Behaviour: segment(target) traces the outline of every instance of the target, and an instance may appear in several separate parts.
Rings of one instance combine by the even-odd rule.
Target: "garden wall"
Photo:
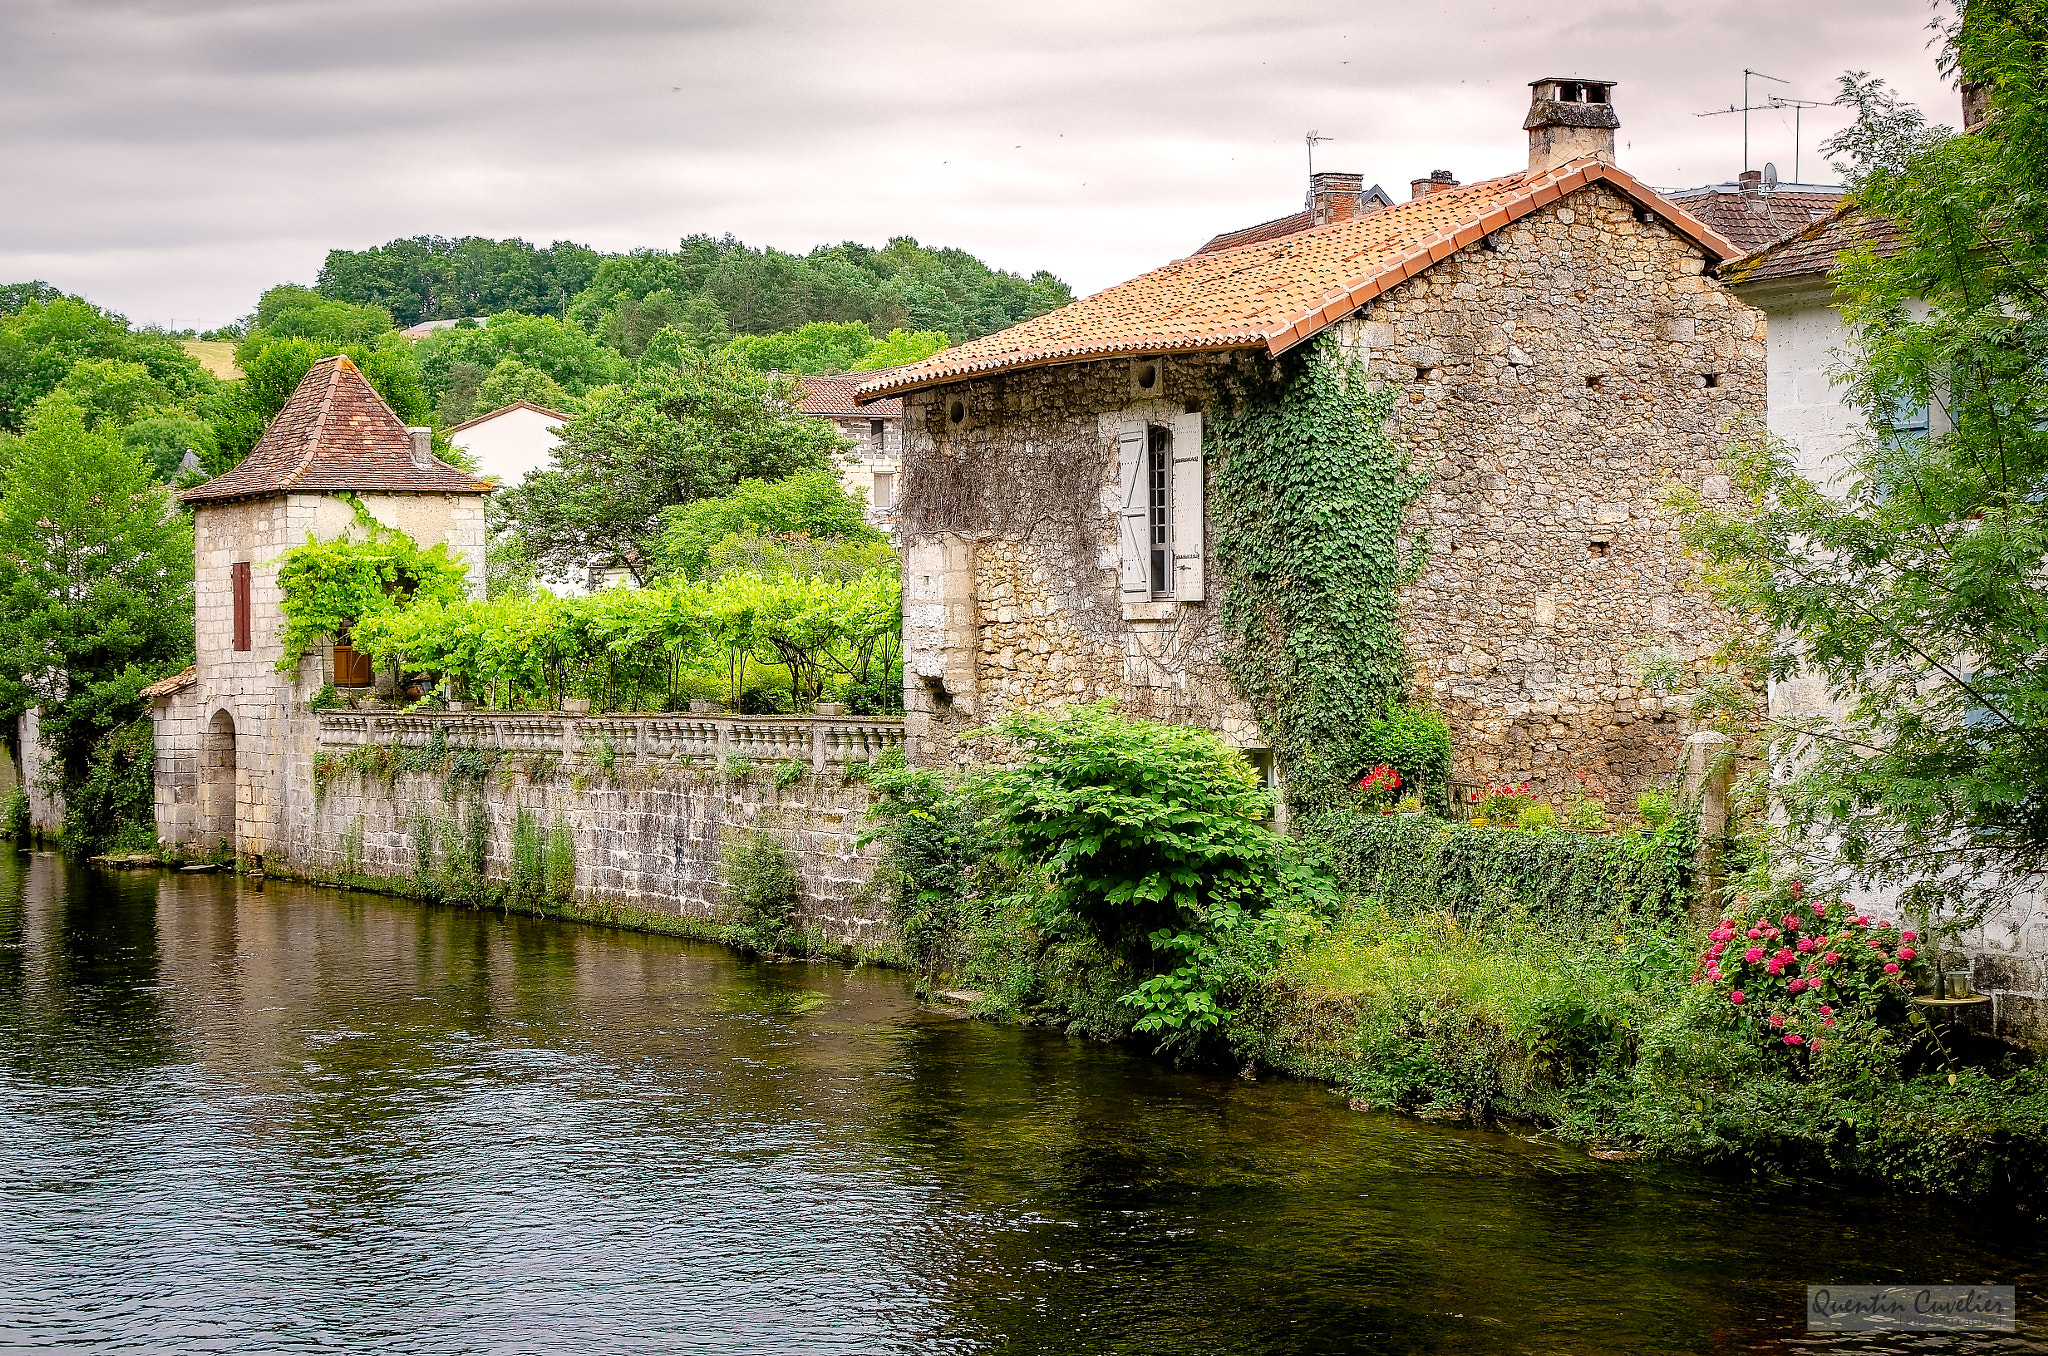
[[[760,719],[666,715],[450,714],[406,715],[329,712],[303,717],[315,738],[287,770],[288,870],[317,879],[368,878],[399,882],[450,869],[451,859],[474,853],[490,882],[511,882],[521,834],[529,858],[546,835],[566,833],[573,846],[573,890],[581,904],[710,919],[722,916],[724,845],[742,831],[768,832],[790,845],[803,877],[799,922],[838,944],[877,948],[893,941],[891,926],[866,889],[879,853],[857,847],[870,797],[863,775],[873,760],[903,746],[901,721],[853,718]]]

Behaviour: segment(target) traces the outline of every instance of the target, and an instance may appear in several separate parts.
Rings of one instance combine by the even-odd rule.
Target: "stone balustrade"
[[[777,717],[680,714],[606,714],[454,712],[401,713],[323,712],[319,716],[318,747],[329,750],[368,744],[425,745],[439,729],[450,748],[475,747],[520,754],[553,754],[569,760],[682,765],[718,763],[737,754],[759,764],[806,763],[814,770],[870,760],[905,745],[902,717]]]

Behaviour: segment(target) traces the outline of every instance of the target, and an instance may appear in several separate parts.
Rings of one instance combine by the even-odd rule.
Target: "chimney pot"
[[[1738,187],[1740,192],[1749,195],[1760,194],[1763,175],[1761,171],[1755,170],[1744,170],[1738,177]]]
[[[420,426],[408,426],[407,431],[409,437],[411,461],[416,468],[425,469],[432,462],[431,445],[432,431],[430,427]]]
[[[1531,82],[1531,105],[1523,127],[1530,133],[1528,175],[1539,175],[1576,159],[1591,158],[1610,165],[1615,164],[1615,131],[1620,125],[1610,100],[1614,81],[1569,77],[1548,77]]]
[[[1419,178],[1411,181],[1411,199],[1418,199],[1434,193],[1456,188],[1460,186],[1450,170],[1440,169],[1434,171],[1426,178]]]

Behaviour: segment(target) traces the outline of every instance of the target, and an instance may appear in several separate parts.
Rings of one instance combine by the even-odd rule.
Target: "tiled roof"
[[[1244,245],[1280,238],[1306,229],[1313,225],[1313,214],[1308,208],[1296,213],[1253,226],[1216,235],[1197,250],[1195,254],[1207,254]]]
[[[140,695],[145,698],[169,696],[189,686],[196,681],[196,667],[189,666],[181,672],[149,685],[142,689]]]
[[[901,418],[903,411],[901,399],[877,400],[865,406],[855,405],[855,391],[862,383],[889,375],[894,368],[882,371],[839,374],[809,375],[798,378],[803,390],[801,413],[819,416],[843,415],[870,418]]]
[[[508,405],[470,419],[450,430],[450,434],[459,433],[520,409],[530,410],[558,422],[567,423],[572,416],[521,399]]]
[[[1720,276],[1731,285],[1807,277],[1832,272],[1838,254],[1868,245],[1881,258],[1897,252],[1898,236],[1894,222],[1863,212],[1854,202],[1845,200],[1827,217],[1786,238],[1721,268]]]
[[[407,428],[345,354],[316,361],[283,409],[272,419],[259,443],[235,468],[182,494],[186,502],[221,501],[299,492],[367,491],[371,492],[484,494],[492,486],[431,456],[416,466]]]
[[[1378,295],[1489,234],[1581,187],[1600,182],[1655,212],[1671,228],[1694,242],[1715,262],[1738,255],[1736,248],[1623,171],[1595,160],[1581,158],[1538,175],[1516,174],[1437,193],[1347,220],[1300,231],[1280,239],[1185,258],[1037,318],[862,382],[857,395],[865,399],[1006,371],[1134,353],[1173,353],[1260,347],[1276,355],[1291,349]]]
[[[1843,199],[1845,190],[1802,186],[1784,187],[1768,193],[1744,193],[1735,185],[1720,185],[1666,194],[1667,198],[1746,253],[1758,250],[1832,213]]]

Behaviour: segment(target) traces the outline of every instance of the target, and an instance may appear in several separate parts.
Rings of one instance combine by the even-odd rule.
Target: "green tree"
[[[564,316],[574,298],[589,285],[603,257],[588,247],[562,240],[540,249],[521,239],[419,236],[360,251],[330,250],[316,283],[320,294],[331,299],[385,308],[402,327],[426,320],[489,316],[507,312]]]
[[[521,366],[543,374],[570,396],[582,396],[596,386],[616,380],[621,368],[619,357],[586,332],[555,317],[501,314],[482,326],[459,326],[437,331],[413,345],[423,389],[455,423],[496,406],[480,404],[479,386],[505,359],[515,359]]]
[[[193,640],[192,529],[145,462],[110,433],[90,430],[82,407],[67,393],[57,393],[37,404],[0,475],[0,709],[12,716],[40,706],[44,740],[54,756],[61,791],[83,786],[104,740],[142,712],[141,688],[190,662]],[[88,826],[87,838],[116,826]]]
[[[858,321],[838,324],[813,321],[793,331],[761,335],[741,334],[724,345],[726,355],[757,370],[781,372],[800,375],[849,371],[871,351],[878,343],[865,324]]]
[[[728,494],[704,498],[665,509],[663,534],[651,553],[662,568],[696,579],[705,578],[715,549],[728,538],[763,537],[881,543],[887,539],[867,523],[861,502],[845,490],[831,470],[807,468],[776,481],[744,479]]]
[[[527,365],[518,358],[509,356],[502,359],[480,383],[471,407],[470,417],[496,410],[519,401],[526,401],[562,412],[568,413],[573,401],[564,388],[545,372]]]
[[[1840,720],[1778,721],[1770,726],[1773,763],[1788,774],[1774,789],[1789,820],[1782,846],[1869,884],[1905,887],[1910,907],[1950,910],[1963,921],[2048,869],[2048,502],[2048,9],[2039,0],[1974,0],[1949,31],[1949,69],[1988,96],[1989,120],[1973,135],[1936,137],[1857,75],[1845,78],[1845,95],[1866,117],[1833,148],[1847,154],[1857,206],[1897,224],[1898,248],[1884,258],[1867,249],[1842,259],[1834,279],[1854,341],[1841,377],[1872,431],[1847,452],[1838,495],[1800,477],[1785,448],[1759,436],[1731,453],[1739,496],[1729,509],[1680,493],[1687,542],[1704,555],[1712,584],[1757,637],[1739,656],[1767,677],[1818,676],[1845,712]],[[1931,435],[1900,411],[1934,408]]]
[[[644,582],[665,507],[729,492],[744,478],[779,479],[800,470],[823,467],[842,444],[834,429],[799,412],[796,383],[752,370],[722,357],[686,356],[680,366],[644,363],[628,384],[594,390],[561,434],[553,467],[494,497],[493,514],[516,530],[530,556],[554,577],[573,576],[594,560],[619,558]]]
[[[76,362],[56,389],[69,393],[84,413],[89,427],[97,429],[106,424],[119,429],[133,422],[146,411],[168,407],[177,403],[168,388],[141,364],[114,359],[86,359]]]
[[[331,300],[312,289],[287,283],[268,290],[260,297],[253,328],[273,337],[310,339],[340,343],[371,344],[394,327],[392,314],[384,307]]]
[[[132,330],[124,319],[75,297],[61,296],[46,300],[27,300],[0,321],[0,430],[19,431],[30,408],[57,386],[80,360],[105,359],[139,364],[179,402],[208,394],[217,383],[171,335]]]
[[[233,462],[253,448],[270,420],[282,409],[308,371],[321,359],[341,352],[349,356],[373,387],[407,425],[432,425],[434,412],[423,388],[410,343],[391,331],[374,347],[301,338],[276,338],[257,331],[236,347],[236,363],[245,375],[241,381],[225,384],[216,400],[201,407],[215,428],[221,455]]]
[[[932,330],[912,331],[898,328],[890,331],[886,339],[880,340],[858,361],[851,365],[850,371],[875,371],[911,364],[932,356],[950,346],[945,332]]]

